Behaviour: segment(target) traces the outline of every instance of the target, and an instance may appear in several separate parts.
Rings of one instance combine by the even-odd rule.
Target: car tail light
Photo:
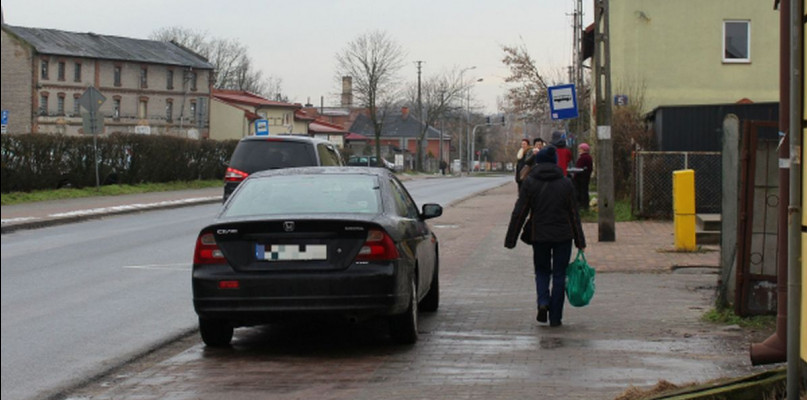
[[[228,167],[224,177],[225,181],[240,182],[247,178],[249,174],[247,173],[231,167]]]
[[[364,244],[361,248],[356,258],[357,260],[366,261],[391,260],[399,258],[399,254],[393,241],[387,233],[379,229],[370,229],[368,232],[367,238]]]
[[[203,232],[198,237],[194,254],[194,264],[216,264],[224,262],[224,257],[215,240],[213,233],[209,232]]]
[[[218,288],[223,290],[230,289],[239,289],[240,287],[240,282],[237,280],[228,280],[224,281],[219,281],[218,284]]]

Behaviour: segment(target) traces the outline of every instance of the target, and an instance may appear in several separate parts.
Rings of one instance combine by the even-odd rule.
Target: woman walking
[[[572,245],[583,251],[586,245],[577,207],[574,188],[570,179],[566,178],[557,163],[557,149],[553,146],[547,146],[536,155],[536,164],[521,185],[518,198],[512,213],[505,240],[505,247],[511,249],[515,247],[518,236],[523,227],[522,240],[532,245],[538,313],[536,319],[542,323],[549,321],[551,328],[562,325],[563,308],[565,299],[566,268],[571,258]]]

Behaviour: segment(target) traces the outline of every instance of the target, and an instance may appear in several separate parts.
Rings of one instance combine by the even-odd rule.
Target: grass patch
[[[630,200],[617,200],[614,209],[615,222],[624,222],[637,220],[638,218],[632,214],[631,205]],[[597,207],[590,207],[588,210],[580,210],[581,222],[598,222],[598,216]]]
[[[3,194],[0,197],[2,206],[36,202],[88,197],[101,196],[111,196],[142,193],[208,188],[213,187],[223,187],[223,180],[198,180],[196,181],[182,181],[163,183],[150,183],[134,185],[106,185],[99,188],[92,187],[79,189],[73,188],[67,188],[52,190],[45,190],[29,192],[15,192]]]
[[[716,324],[729,325],[737,325],[743,328],[753,329],[758,330],[775,329],[776,325],[776,316],[772,315],[759,315],[747,317],[742,317],[738,316],[730,309],[717,310],[713,308],[705,313],[701,318],[703,321]]]

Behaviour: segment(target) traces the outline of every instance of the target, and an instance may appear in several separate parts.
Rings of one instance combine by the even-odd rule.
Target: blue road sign
[[[572,83],[565,85],[561,85],[548,88],[551,116],[552,119],[563,119],[578,118],[578,111],[575,87]]]
[[[8,117],[9,111],[7,110],[2,110],[2,112],[0,120],[0,124],[5,125],[9,124],[8,123]]]
[[[259,119],[255,121],[255,135],[258,136],[264,136],[269,135],[268,122],[268,120],[264,119]]]

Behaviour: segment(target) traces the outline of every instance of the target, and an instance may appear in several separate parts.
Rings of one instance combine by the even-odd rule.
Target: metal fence
[[[673,217],[672,180],[672,172],[678,170],[691,169],[695,171],[695,201],[697,213],[721,213],[721,152],[662,152],[640,151],[634,153],[633,174],[634,178],[632,208],[634,214],[641,217],[668,218]]]

